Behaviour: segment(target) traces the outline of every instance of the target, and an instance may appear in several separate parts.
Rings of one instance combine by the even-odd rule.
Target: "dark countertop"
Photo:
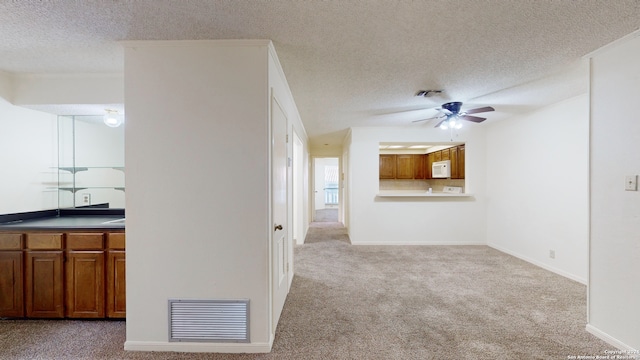
[[[125,218],[117,216],[62,216],[23,220],[0,224],[0,230],[9,230],[13,231],[18,230],[24,231],[33,230],[43,230],[47,229],[58,230],[78,230],[89,229],[93,230],[106,229],[110,230],[117,229],[125,229],[124,221],[117,221]]]
[[[59,209],[34,212],[4,215],[0,216],[0,231],[20,231],[43,230],[125,230],[125,217],[123,209]]]

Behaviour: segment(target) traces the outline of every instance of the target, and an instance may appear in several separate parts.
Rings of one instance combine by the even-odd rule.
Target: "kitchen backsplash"
[[[426,191],[431,187],[433,192],[442,192],[445,186],[449,186],[462,187],[464,193],[465,179],[440,179],[418,180],[379,179],[379,190],[407,190]]]

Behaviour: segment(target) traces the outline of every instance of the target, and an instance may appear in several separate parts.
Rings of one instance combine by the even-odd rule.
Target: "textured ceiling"
[[[411,111],[418,109],[433,108],[448,100],[464,101],[466,105],[494,105],[497,111],[489,116],[495,118],[549,103],[586,91],[586,67],[580,63],[581,57],[640,28],[640,0],[634,0],[345,0],[81,0],[0,0],[0,70],[19,73],[64,73],[121,72],[123,68],[123,51],[117,40],[259,39],[273,40],[312,144],[339,144],[348,126],[417,125],[410,121],[434,115],[435,110]],[[420,98],[413,96],[417,89],[442,89],[446,92],[440,97]]]

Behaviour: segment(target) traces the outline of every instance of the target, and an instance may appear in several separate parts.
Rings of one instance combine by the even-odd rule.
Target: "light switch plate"
[[[625,179],[625,190],[628,191],[637,191],[637,175],[632,175],[630,176],[626,176]]]

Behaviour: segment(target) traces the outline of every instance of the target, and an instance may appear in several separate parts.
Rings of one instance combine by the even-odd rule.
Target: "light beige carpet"
[[[314,221],[317,222],[337,222],[338,220],[338,209],[336,208],[329,208],[325,209],[319,209],[315,211],[315,216]]]
[[[125,334],[125,322],[103,321],[64,321],[0,320],[0,359],[363,359],[566,359],[572,355],[600,355],[613,348],[586,332],[586,287],[485,246],[350,246],[344,229],[337,223],[314,223],[304,244],[295,248],[295,267],[297,272],[279,323],[272,353],[268,354],[199,354],[126,352],[122,350]]]

